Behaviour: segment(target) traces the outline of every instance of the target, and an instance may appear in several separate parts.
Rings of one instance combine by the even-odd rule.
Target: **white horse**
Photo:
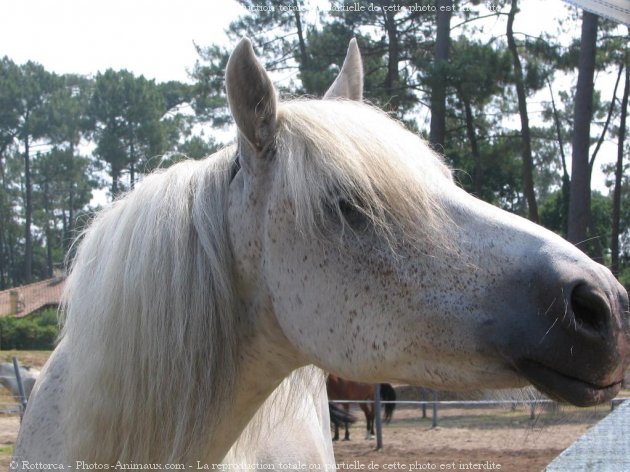
[[[294,101],[278,105],[274,86],[245,38],[233,52],[226,69],[227,96],[238,130],[238,145],[201,162],[186,162],[151,176],[94,220],[81,242],[66,287],[66,318],[60,343],[34,389],[15,450],[16,464],[40,462],[116,464],[175,463],[193,467],[221,462],[240,435],[240,448],[255,447],[260,437],[241,434],[265,399],[296,368],[311,363],[344,377],[367,382],[399,382],[451,389],[516,387],[531,383],[552,397],[585,406],[605,401],[617,394],[629,358],[628,295],[607,270],[549,231],[473,198],[455,185],[448,169],[423,141],[376,109],[352,100]],[[361,96],[356,75],[342,71],[329,95]],[[287,405],[300,404],[305,389],[295,388]],[[65,383],[52,381],[64,373]]]

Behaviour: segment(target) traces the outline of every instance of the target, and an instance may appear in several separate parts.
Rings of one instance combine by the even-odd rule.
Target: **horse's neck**
[[[210,447],[208,454],[210,462],[215,463],[220,462],[228,451],[239,437],[247,425],[252,419],[265,400],[280,382],[278,382],[268,385],[261,382],[251,382],[240,378],[237,382],[233,402],[220,412],[222,419],[217,426],[217,430],[214,436],[211,440]]]
[[[278,326],[262,315],[253,329],[243,332],[239,348],[240,352],[232,403],[225,406],[222,412],[217,412],[221,417],[214,435],[210,443],[209,460],[213,462],[220,462],[266,399],[290,372],[299,366],[296,362],[297,357],[293,353],[288,342],[284,338]]]

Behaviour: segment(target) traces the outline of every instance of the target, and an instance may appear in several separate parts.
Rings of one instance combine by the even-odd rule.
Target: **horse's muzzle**
[[[590,406],[610,400],[619,392],[630,358],[630,330],[628,326],[628,293],[606,270],[586,271],[577,277],[566,277],[574,271],[559,271],[555,270],[540,274],[528,284],[534,294],[533,303],[529,308],[537,313],[533,318],[521,316],[509,330],[508,342],[501,349],[517,372],[549,397],[581,406]]]

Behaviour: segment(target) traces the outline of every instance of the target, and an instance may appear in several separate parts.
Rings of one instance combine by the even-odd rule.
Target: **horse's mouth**
[[[552,399],[566,402],[583,407],[596,405],[610,400],[615,397],[621,388],[622,382],[621,379],[608,385],[599,385],[563,373],[537,361],[529,359],[523,359],[515,363],[516,370],[541,391]]]

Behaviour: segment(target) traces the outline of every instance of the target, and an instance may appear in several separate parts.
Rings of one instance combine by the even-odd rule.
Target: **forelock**
[[[363,103],[348,101],[298,101],[286,102],[278,109],[277,158],[282,161],[283,183],[287,189],[296,213],[298,228],[312,236],[319,231],[327,208],[339,198],[350,199],[360,205],[376,229],[386,238],[403,233],[409,237],[424,237],[430,233],[434,236],[436,227],[444,219],[436,195],[436,189],[445,183],[452,184],[449,170],[424,141],[381,111]]]

